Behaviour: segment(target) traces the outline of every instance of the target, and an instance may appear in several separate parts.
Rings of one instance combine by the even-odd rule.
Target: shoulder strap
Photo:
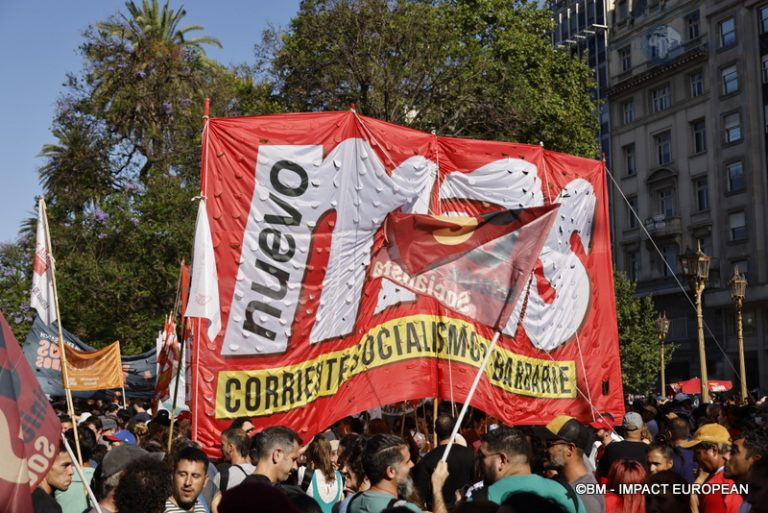
[[[347,513],[352,513],[352,508],[351,510],[352,505],[355,501],[357,499],[361,496],[363,492],[356,492],[350,499],[347,505],[346,512]]]
[[[229,477],[229,471],[232,466],[227,466],[220,471],[219,489],[223,492],[227,490],[228,483]]]

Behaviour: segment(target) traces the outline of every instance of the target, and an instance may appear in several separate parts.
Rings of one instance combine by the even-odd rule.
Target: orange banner
[[[91,352],[82,352],[65,345],[66,360],[69,389],[76,391],[83,391],[122,388],[124,384],[119,342],[115,342],[104,348]]]

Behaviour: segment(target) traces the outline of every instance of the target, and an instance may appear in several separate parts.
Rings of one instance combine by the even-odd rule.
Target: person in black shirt
[[[59,447],[59,452],[51,468],[46,476],[32,494],[32,500],[35,513],[61,513],[62,509],[53,497],[54,490],[59,490],[64,491],[68,489],[72,481],[73,473],[74,469],[72,460],[65,447],[62,440]]]
[[[431,476],[443,455],[456,421],[450,415],[442,415],[438,416],[435,427],[438,438],[439,446],[428,453],[416,464],[413,471],[414,483],[427,506],[426,510],[433,510]],[[473,482],[474,459],[473,452],[466,447],[454,443],[447,459],[449,476],[443,487],[442,494],[446,505],[449,509],[453,507],[456,501],[455,492],[465,485]]]

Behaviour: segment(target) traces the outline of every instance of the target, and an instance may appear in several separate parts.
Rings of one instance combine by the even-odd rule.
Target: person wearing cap
[[[589,424],[595,431],[595,440],[588,457],[590,464],[593,469],[597,469],[599,461],[602,457],[606,447],[611,443],[615,441],[623,441],[622,437],[616,433],[613,427],[615,423],[613,415],[608,412],[602,412],[600,417]]]
[[[694,457],[701,471],[709,474],[703,482],[714,485],[734,484],[733,480],[725,477],[724,467],[731,451],[731,440],[729,432],[724,426],[714,423],[702,425],[695,433],[691,441],[680,443],[682,447],[694,449]],[[740,495],[733,493],[724,493],[720,490],[714,490],[710,493],[698,495],[699,507],[699,513],[737,513],[743,501]]]
[[[647,468],[647,445],[643,440],[642,436],[643,420],[639,413],[630,411],[625,414],[623,418],[622,424],[625,434],[625,439],[618,442],[614,442],[607,446],[603,455],[598,464],[598,475],[604,478],[607,477],[611,464],[616,460],[625,459],[637,461]]]
[[[129,431],[124,429],[121,429],[110,435],[103,436],[103,439],[110,443],[112,447],[119,445],[125,444],[132,445],[136,445],[136,440],[135,435]]]
[[[597,486],[597,480],[585,463],[585,452],[592,447],[592,434],[587,427],[574,418],[566,415],[559,415],[547,424],[544,434],[547,449],[548,461],[551,467],[557,470],[559,476],[573,487],[584,484]],[[584,505],[586,513],[603,513],[605,509],[604,497],[599,494],[579,494]]]
[[[115,501],[115,492],[117,488],[124,469],[132,462],[146,456],[150,456],[149,452],[135,445],[118,445],[106,454],[93,479],[92,484],[96,496],[103,513],[114,513],[118,510]],[[97,513],[95,506],[87,513]],[[155,454],[162,456],[159,452]],[[157,463],[160,464],[159,458]]]
[[[658,411],[656,407],[650,404],[644,404],[640,413],[645,424],[645,425],[653,439],[658,435],[659,431],[659,426],[656,418],[658,414]]]
[[[505,426],[501,426],[483,435],[476,457],[486,486],[478,489],[473,487],[471,496],[466,499],[473,501],[487,500],[500,505],[511,495],[522,493],[534,494],[554,501],[569,513],[585,512],[583,501],[569,486],[555,480],[532,474],[530,456],[532,452],[531,444],[523,432],[518,429]]]
[[[101,437],[98,442],[100,444],[109,446],[109,441],[105,439],[106,436],[114,434],[117,430],[117,422],[113,417],[109,416],[102,416],[98,418],[101,422]]]

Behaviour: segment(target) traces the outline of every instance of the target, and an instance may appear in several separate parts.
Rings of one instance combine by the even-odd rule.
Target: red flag
[[[175,323],[169,316],[165,322],[162,347],[158,352],[158,373],[153,400],[153,408],[156,408],[158,403],[169,398],[171,381],[175,377],[179,354],[179,344],[176,335],[176,328]]]
[[[4,316],[0,313],[0,503],[5,510],[20,513],[32,512],[31,493],[43,479],[53,463],[58,452],[59,436],[61,429],[59,421],[41,389]]]
[[[505,326],[522,289],[531,273],[554,220],[555,205],[519,210],[504,210],[473,216],[440,217],[425,215],[396,213],[391,215],[387,225],[387,242],[373,259],[371,268],[373,278],[385,278],[413,292],[432,297],[448,308],[486,325],[499,329]]]

